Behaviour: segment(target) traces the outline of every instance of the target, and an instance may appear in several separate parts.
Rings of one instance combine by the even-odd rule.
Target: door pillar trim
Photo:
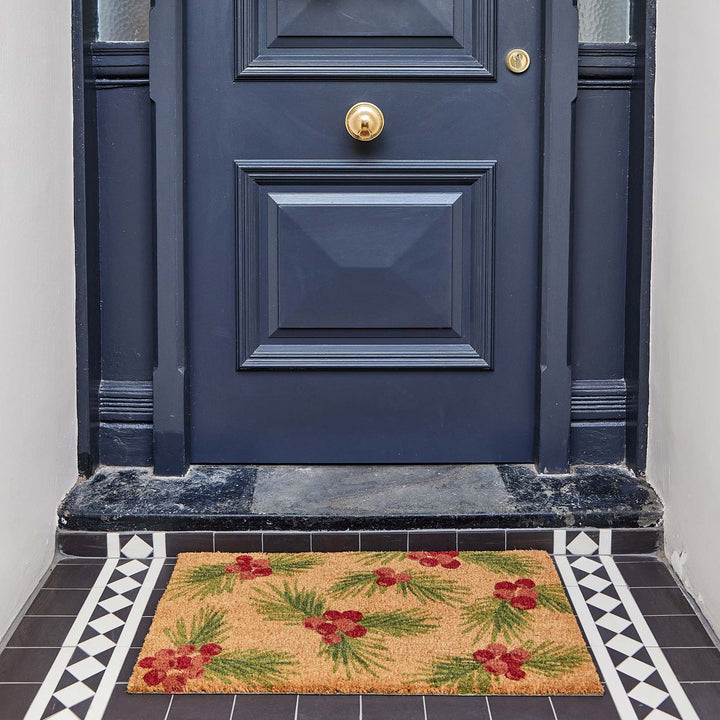
[[[536,463],[541,472],[564,472],[568,469],[571,411],[571,375],[569,329],[572,213],[572,182],[574,122],[574,102],[577,96],[578,70],[578,14],[575,0],[548,0],[545,4],[543,94],[542,169],[542,207],[539,288],[538,380]]]
[[[184,73],[184,3],[180,0],[154,0],[150,14],[150,94],[154,110],[155,147],[156,273],[156,358],[153,376],[154,466],[156,475],[173,476],[185,475],[188,465],[189,426],[186,315],[185,146]]]

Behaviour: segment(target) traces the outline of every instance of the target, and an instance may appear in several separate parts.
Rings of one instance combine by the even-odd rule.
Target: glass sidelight
[[[579,42],[604,43],[626,43],[629,39],[629,0],[578,0],[580,23]],[[106,42],[118,42],[147,41],[149,37],[149,14],[150,0],[98,0],[98,40]]]
[[[629,0],[578,0],[579,20],[579,42],[598,43],[625,43],[629,41]]]
[[[149,16],[150,0],[98,0],[98,40],[102,42],[147,42],[149,38]]]

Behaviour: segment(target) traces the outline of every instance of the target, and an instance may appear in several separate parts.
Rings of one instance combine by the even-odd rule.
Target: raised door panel
[[[445,77],[449,76],[493,78],[495,69],[495,0],[365,0],[359,3],[354,0],[237,0],[237,79],[250,79],[254,77]]]
[[[397,161],[369,169],[361,164],[325,163],[319,167],[281,161],[249,165],[238,162],[238,369],[270,367],[491,367],[494,198],[493,163],[410,164]]]

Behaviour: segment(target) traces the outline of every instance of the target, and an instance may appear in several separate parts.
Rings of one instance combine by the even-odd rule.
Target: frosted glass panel
[[[149,41],[149,16],[150,0],[98,0],[98,40],[107,42]]]
[[[629,6],[630,0],[578,0],[580,24],[579,38],[580,42],[609,43],[625,43],[629,41]]]

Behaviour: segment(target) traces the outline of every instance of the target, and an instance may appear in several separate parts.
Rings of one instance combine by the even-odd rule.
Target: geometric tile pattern
[[[622,720],[699,720],[636,602],[612,556],[613,530],[559,529],[545,533],[551,540],[557,566],[607,690]],[[26,715],[24,720],[102,720],[105,711],[166,557],[166,533],[108,533],[106,560]],[[172,539],[174,552],[184,544]]]
[[[100,720],[110,697],[120,669],[125,658],[164,561],[164,537],[133,535],[122,539],[116,534],[108,534],[108,558],[66,638],[56,659],[25,716],[25,720]]]
[[[599,552],[609,542],[584,531],[568,538],[570,531],[555,531],[555,560],[581,625],[621,717],[630,720],[698,720],[698,717],[636,604],[618,567],[610,556]]]

